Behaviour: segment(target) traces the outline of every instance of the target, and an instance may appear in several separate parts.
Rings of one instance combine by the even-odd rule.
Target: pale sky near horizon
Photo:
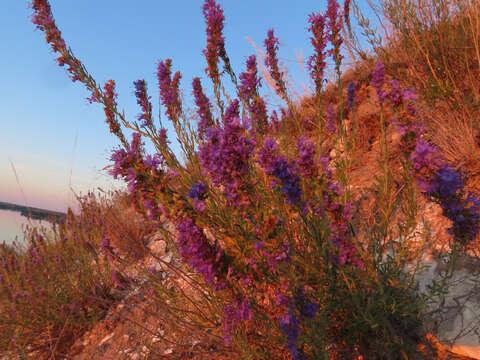
[[[73,204],[72,190],[84,193],[99,186],[103,188],[120,187],[121,182],[115,182],[101,169],[108,165],[110,150],[119,144],[105,124],[102,105],[87,103],[86,98],[90,95],[80,82],[72,83],[65,71],[57,65],[42,33],[29,21],[32,13],[27,1],[13,0],[0,0],[0,28],[5,36],[0,43],[0,75],[2,82],[0,86],[0,200],[61,211]],[[183,76],[181,85],[187,106],[191,106],[191,82],[193,77],[200,76],[204,85],[208,80],[204,72],[205,62],[201,51],[205,46],[205,28],[202,10],[203,0],[156,1],[72,0],[51,0],[51,5],[55,19],[67,44],[100,85],[110,78],[116,80],[119,107],[124,109],[128,119],[134,119],[139,112],[134,95],[133,81],[143,78],[147,81],[155,114],[158,113],[158,92],[155,74],[157,62],[167,58],[173,58],[173,71],[180,70]],[[256,52],[247,37],[261,48],[268,29],[273,27],[281,43],[280,57],[287,66],[299,90],[302,84],[310,85],[308,78],[304,76],[296,59],[297,53],[307,58],[312,51],[307,30],[308,14],[326,9],[326,1],[252,0],[220,0],[226,18],[224,31],[226,47],[237,75],[244,70],[246,57]],[[173,137],[173,132],[168,125],[168,136]]]

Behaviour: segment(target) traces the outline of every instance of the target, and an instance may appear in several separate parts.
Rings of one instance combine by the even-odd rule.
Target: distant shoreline
[[[20,212],[22,216],[33,219],[38,220],[52,221],[58,223],[66,217],[65,213],[49,210],[32,207],[24,206],[16,204],[5,202],[0,202],[0,210],[9,210],[13,211]]]

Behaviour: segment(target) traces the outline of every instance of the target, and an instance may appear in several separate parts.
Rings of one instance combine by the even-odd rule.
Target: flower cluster
[[[467,244],[474,239],[480,230],[480,199],[472,193],[465,194],[465,185],[463,177],[459,172],[448,165],[436,152],[436,147],[419,140],[414,152],[410,156],[417,179],[417,184],[422,191],[439,203],[442,209],[443,215],[453,222],[449,230],[455,241],[463,245]]]
[[[385,79],[385,75],[384,66],[382,62],[378,62],[375,69],[372,73],[372,77],[371,84],[376,90],[377,98],[380,104],[383,104],[387,95],[387,92],[382,88],[386,81]]]
[[[410,89],[400,89],[397,81],[393,79],[389,80],[390,90],[386,91],[383,87],[387,82],[382,63],[378,63],[372,77],[372,85],[376,88],[378,100],[382,104],[386,99],[395,107],[406,105],[407,112],[405,117],[393,121],[402,137],[400,144],[402,150],[407,156],[412,165],[412,171],[420,190],[440,205],[444,216],[453,222],[448,232],[453,236],[455,242],[465,245],[472,241],[480,231],[480,201],[477,196],[471,193],[466,194],[464,180],[460,172],[451,167],[446,160],[437,150],[435,146],[423,140],[424,130],[423,124],[414,120],[417,113],[415,108],[410,100],[415,100],[418,96]]]
[[[171,73],[172,59],[167,59],[164,61],[160,61],[158,64],[157,72],[160,94],[160,98],[163,105],[166,106],[166,113],[169,119],[173,122],[176,122],[182,111],[182,104],[179,91],[179,83],[181,78],[181,74],[178,70],[171,79]]]
[[[261,86],[260,81],[257,75],[256,57],[252,55],[247,58],[246,65],[247,69],[246,72],[241,73],[239,77],[240,78],[239,95],[241,99],[247,102],[252,99],[257,95],[257,87]]]
[[[338,121],[337,116],[332,105],[333,104],[329,104],[327,108],[327,120],[325,125],[327,130],[332,133],[336,131],[337,129],[337,125]]]
[[[315,144],[307,138],[303,137],[298,140],[297,144],[299,151],[298,156],[297,165],[301,172],[304,177],[308,178],[314,178],[317,173],[317,167],[315,163]]]
[[[176,227],[178,235],[177,240],[177,244],[180,254],[185,262],[189,264],[193,270],[202,276],[206,283],[214,285],[216,289],[220,289],[225,285],[226,271],[227,267],[225,254],[217,243],[211,245],[202,230],[195,223],[193,219],[186,217],[179,221]]]
[[[111,159],[114,162],[113,167],[109,172],[114,178],[122,177],[127,183],[127,188],[133,197],[142,201],[139,211],[143,212],[149,219],[156,219],[160,214],[160,210],[155,199],[154,188],[161,186],[164,173],[163,168],[165,165],[164,160],[159,154],[143,156],[143,148],[141,140],[141,135],[138,133],[133,133],[131,143],[126,150],[121,148],[112,152]]]
[[[297,173],[298,171],[295,166],[289,163],[286,157],[277,153],[277,144],[274,138],[266,137],[263,142],[263,146],[258,153],[258,162],[265,171],[267,175],[272,176],[277,179],[272,182],[272,188],[274,188],[278,185],[280,185],[280,189],[286,196],[286,202],[289,204],[295,204],[302,205],[302,191],[300,185],[300,179]]]
[[[81,62],[70,55],[60,31],[56,25],[51,12],[51,8],[47,0],[34,0],[31,5],[34,11],[34,13],[31,19],[32,23],[36,25],[38,29],[45,32],[46,37],[46,41],[50,44],[53,51],[61,54],[57,59],[57,61],[60,66],[68,65],[68,72],[70,72],[72,81],[84,80],[84,75],[82,71]]]
[[[245,190],[248,183],[249,165],[249,160],[254,148],[254,140],[249,138],[245,127],[241,124],[239,114],[239,103],[236,99],[226,110],[223,121],[223,128],[216,126],[208,129],[206,135],[206,141],[199,148],[199,153],[200,163],[204,170],[210,177],[215,186],[223,186],[224,193],[232,202],[236,206],[245,205],[249,203],[248,197]]]
[[[347,90],[347,101],[348,107],[350,111],[353,111],[355,97],[356,89],[358,85],[359,84],[355,81],[351,81],[353,82],[350,82]]]
[[[332,45],[332,49],[330,50],[330,54],[333,58],[338,67],[339,66],[343,57],[340,53],[340,49],[343,39],[341,35],[342,19],[342,15],[339,9],[339,5],[337,0],[328,0],[327,13],[326,15],[328,20],[327,23],[327,27],[329,31],[329,39]]]
[[[141,150],[142,146],[141,141],[141,135],[138,133],[132,133],[132,141],[127,150],[121,148],[112,152],[111,159],[113,162],[113,168],[109,172],[116,180],[119,176],[130,177],[132,180],[132,172],[134,176],[134,169],[133,171],[132,166],[138,162],[141,157]],[[134,184],[129,184],[129,189],[134,190]],[[127,169],[132,169],[131,172]],[[133,175],[133,180],[135,178]]]
[[[280,327],[282,331],[287,337],[287,347],[290,351],[294,360],[306,360],[307,358],[303,351],[297,346],[297,341],[301,331],[299,322],[295,315],[289,311],[283,317],[280,321]]]
[[[278,62],[277,53],[279,46],[279,40],[274,35],[274,30],[270,29],[267,33],[267,37],[264,42],[266,50],[265,64],[271,76],[275,82],[277,94],[285,100],[287,99],[286,85],[283,79],[284,74],[280,71]]]
[[[219,56],[225,53],[223,31],[223,25],[224,19],[223,11],[220,6],[216,2],[215,0],[205,0],[203,7],[203,12],[207,26],[206,30],[207,38],[207,48],[203,52],[206,58],[208,67],[205,70],[216,85],[220,83],[220,76],[218,68]]]
[[[152,106],[149,100],[151,98],[147,93],[147,86],[146,82],[143,78],[142,80],[138,80],[134,82],[135,90],[135,95],[137,99],[137,104],[141,106],[142,112],[138,117],[139,120],[142,121],[141,126],[143,127],[152,126]]]
[[[211,111],[211,104],[208,98],[204,93],[201,84],[200,79],[197,77],[192,80],[193,93],[195,101],[197,108],[197,113],[200,119],[198,126],[198,131],[200,138],[204,137],[206,129],[214,125],[213,118]]]
[[[325,26],[325,16],[321,14],[311,14],[308,19],[310,26],[308,29],[313,35],[310,39],[315,51],[314,55],[310,57],[307,64],[311,74],[311,76],[315,83],[316,87],[316,94],[319,95],[321,90],[326,66],[325,55],[325,50],[327,43],[327,36]]]
[[[282,331],[287,337],[287,347],[295,360],[304,360],[308,359],[307,355],[304,352],[298,345],[297,342],[301,332],[300,322],[295,313],[299,313],[300,317],[300,320],[309,320],[313,319],[319,307],[319,303],[309,301],[305,295],[302,288],[299,288],[292,299],[286,301],[291,303],[287,311],[280,320],[280,327]]]
[[[324,173],[326,180],[326,189],[322,192],[323,198],[323,204],[319,209],[314,205],[312,206],[317,214],[324,216],[328,214],[330,221],[330,241],[337,247],[337,254],[332,255],[333,264],[342,265],[349,263],[358,268],[364,268],[363,262],[359,256],[358,251],[352,242],[352,238],[348,228],[348,225],[352,217],[351,210],[351,203],[348,201],[342,204],[340,198],[344,191],[333,177],[332,171],[328,168],[328,157],[323,157],[319,160],[324,163]]]
[[[267,124],[267,115],[265,101],[259,96],[257,88],[261,86],[260,80],[257,75],[256,57],[253,55],[248,58],[246,63],[247,67],[247,71],[241,74],[240,75],[239,96],[247,105],[252,118],[252,122],[255,129],[264,129]]]
[[[109,124],[110,132],[118,136],[120,131],[120,126],[118,122],[115,117],[113,109],[117,105],[116,100],[117,95],[115,92],[115,84],[114,80],[110,80],[105,83],[104,87],[106,102],[104,110],[106,117],[106,122]]]
[[[201,212],[205,210],[205,205],[203,201],[206,197],[206,184],[203,182],[199,183],[195,183],[191,188],[188,194],[189,198],[193,199],[194,203],[194,209],[197,211]]]

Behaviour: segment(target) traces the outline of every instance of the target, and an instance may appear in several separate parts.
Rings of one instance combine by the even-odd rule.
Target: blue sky
[[[63,210],[74,202],[71,188],[77,192],[85,192],[96,187],[108,188],[122,185],[110,178],[102,168],[109,164],[109,153],[118,143],[108,130],[100,104],[89,104],[85,98],[90,95],[80,82],[72,83],[65,71],[57,65],[42,32],[38,31],[30,21],[31,11],[27,1],[5,0],[0,2],[0,29],[4,36],[0,44],[0,75],[2,84],[0,88],[0,201],[8,201],[52,209]],[[158,113],[158,92],[155,74],[157,61],[172,57],[174,70],[180,70],[183,76],[181,85],[187,106],[191,106],[191,79],[199,75],[206,82],[204,58],[201,51],[205,46],[205,27],[201,9],[203,0],[178,0],[174,1],[154,0],[133,1],[103,0],[52,0],[51,5],[55,19],[67,44],[101,85],[108,79],[116,80],[119,106],[124,109],[128,119],[134,119],[139,112],[133,92],[133,81],[143,78],[147,81],[155,113]],[[237,74],[243,70],[246,57],[256,52],[247,40],[248,36],[261,48],[268,28],[273,27],[281,42],[280,57],[288,67],[299,89],[302,83],[309,85],[296,60],[296,54],[302,54],[306,59],[311,53],[306,20],[310,13],[325,9],[327,1],[253,0],[224,0],[219,2],[224,9],[226,47]]]

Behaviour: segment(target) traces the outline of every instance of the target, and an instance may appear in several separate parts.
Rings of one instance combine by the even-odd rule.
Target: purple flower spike
[[[330,50],[330,54],[333,58],[338,67],[339,66],[343,57],[340,53],[340,48],[343,41],[341,36],[342,16],[341,12],[339,10],[339,5],[337,0],[328,0],[327,11],[326,15],[328,20],[327,25],[329,32],[329,39],[332,45],[332,49]]]
[[[200,119],[198,126],[198,131],[200,136],[203,140],[205,133],[208,128],[214,125],[213,121],[213,117],[211,111],[211,105],[209,100],[203,91],[200,80],[198,77],[193,79],[192,85],[193,89],[193,94],[195,99],[195,103],[197,107],[197,113]]]
[[[325,16],[320,14],[311,14],[308,19],[308,21],[311,25],[308,29],[313,35],[310,39],[315,52],[309,59],[307,65],[309,69],[311,76],[315,83],[316,87],[316,94],[319,95],[322,88],[324,73],[326,65],[325,56],[325,49],[327,42],[327,36],[325,26]]]
[[[114,80],[108,80],[104,86],[105,93],[104,94],[106,99],[105,103],[104,110],[106,117],[106,121],[110,128],[110,132],[114,134],[120,138],[124,142],[125,142],[123,133],[121,132],[120,125],[118,121],[115,116],[114,108],[117,106],[116,99],[118,95],[115,91],[115,84]],[[98,99],[95,100],[98,101]]]
[[[416,179],[418,188],[425,194],[441,206],[443,215],[452,221],[452,225],[448,230],[455,242],[466,246],[480,233],[480,200],[473,194],[465,195],[465,182],[461,173],[449,166],[445,158],[438,152],[436,147],[421,139],[424,132],[423,125],[414,121],[407,117],[400,122],[396,120],[395,122],[402,136],[401,147],[412,163],[413,167],[412,172]],[[404,89],[400,90],[396,81],[391,80],[390,85],[392,89],[387,95],[393,106],[398,106],[407,103],[407,110],[413,118],[416,114],[414,104],[408,100],[415,100],[418,96],[411,90]],[[375,83],[378,87],[385,81],[381,74],[374,75]]]
[[[314,160],[315,154],[315,145],[308,139],[303,137],[299,139],[297,144],[299,149],[299,153],[297,163],[298,166],[304,176],[309,178],[315,175],[317,171]]]
[[[257,70],[256,59],[254,54],[247,59],[247,71],[241,74],[240,76],[239,96],[246,105],[249,111],[256,129],[263,130],[267,124],[267,114],[265,102],[258,94],[258,89],[261,85],[260,80],[257,75]]]
[[[354,81],[349,83],[347,94],[347,98],[348,106],[351,112],[353,109],[355,97],[356,88],[358,84],[356,81]]]
[[[284,74],[280,71],[278,63],[277,52],[279,48],[279,43],[278,39],[274,35],[274,30],[270,29],[267,33],[267,38],[264,42],[266,50],[265,64],[275,82],[277,94],[287,101],[287,95],[285,83],[283,79]]]
[[[302,350],[298,347],[296,343],[301,332],[300,325],[298,320],[295,315],[291,313],[291,308],[288,312],[280,321],[280,328],[283,333],[287,336],[287,346],[294,360],[307,360],[308,358]]]
[[[325,125],[328,131],[333,133],[334,132],[336,131],[337,127],[337,122],[338,122],[332,105],[330,104],[329,103],[327,110],[327,120]]]
[[[386,91],[383,90],[382,87],[386,81],[385,78],[384,66],[382,62],[378,62],[375,69],[372,74],[372,78],[371,83],[375,88],[377,93],[377,98],[380,103],[383,104],[387,95]]]
[[[200,200],[203,200],[205,197],[206,190],[206,186],[204,182],[200,182],[202,183],[196,183],[193,185],[192,186],[189,192],[188,196],[193,199],[196,198]]]
[[[300,179],[297,173],[297,169],[288,162],[287,158],[277,153],[277,146],[276,141],[272,138],[264,138],[263,148],[258,152],[258,162],[268,175],[272,176],[278,180],[271,183],[273,187],[280,184],[280,189],[286,196],[286,202],[289,204],[302,204],[302,191],[300,187]]]
[[[180,98],[179,85],[181,77],[181,73],[177,71],[171,79],[171,73],[172,59],[167,59],[164,61],[160,61],[158,64],[157,72],[160,94],[160,98],[163,105],[166,106],[166,113],[169,119],[174,123],[178,118],[182,111],[182,106]]]
[[[247,71],[240,74],[239,79],[240,77],[239,95],[241,99],[247,102],[255,97],[257,93],[257,87],[260,86],[260,80],[257,76],[257,72],[256,59],[254,55],[250,55],[252,56],[248,57],[246,63],[247,67]]]
[[[218,126],[209,128],[206,133],[206,141],[199,148],[199,154],[201,166],[205,169],[205,174],[210,176],[212,181],[215,186],[223,186],[226,197],[236,206],[245,205],[249,203],[248,196],[246,192],[247,180],[249,172],[249,160],[254,148],[254,140],[249,138],[245,127],[241,124],[239,116],[239,105],[237,99],[226,110],[223,120],[224,124],[223,128]]]
[[[224,44],[223,29],[224,16],[221,7],[217,4],[215,0],[205,0],[203,7],[203,12],[207,27],[206,29],[207,39],[207,48],[203,52],[206,58],[208,66],[205,70],[208,73],[214,84],[219,84],[219,76],[220,76],[218,68],[219,56],[225,52]]]
[[[139,120],[142,121],[141,126],[146,127],[152,126],[152,106],[149,100],[151,97],[147,93],[147,86],[146,81],[142,79],[143,80],[138,80],[134,82],[135,90],[135,95],[137,99],[137,104],[141,106],[142,112],[138,117]]]
[[[191,218],[184,218],[176,227],[178,234],[178,240],[177,244],[181,255],[184,261],[188,263],[192,268],[196,272],[202,276],[206,283],[213,285],[217,288],[221,288],[223,285],[222,279],[226,276],[225,255],[223,251],[217,244],[211,245],[202,230],[194,222]]]

